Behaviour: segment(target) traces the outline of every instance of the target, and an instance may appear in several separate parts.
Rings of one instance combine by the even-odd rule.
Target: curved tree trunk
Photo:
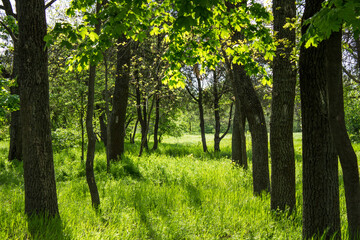
[[[125,134],[126,134],[125,130],[126,114],[127,109],[129,88],[130,74],[130,62],[131,56],[130,45],[129,41],[127,41],[125,35],[118,40],[119,45],[117,55],[117,73],[113,101],[113,106],[111,115],[110,120],[110,133],[108,141],[108,149],[109,159],[114,160],[119,160],[121,156],[124,152]]]
[[[245,67],[237,64],[233,64],[234,80],[237,96],[244,107],[246,117],[248,121],[251,134],[252,144],[252,161],[254,194],[259,195],[263,191],[269,191],[270,188],[268,157],[268,142],[266,124],[262,106],[254,88],[253,88],[250,77],[246,75]]]
[[[276,210],[284,210],[288,207],[292,211],[295,206],[296,201],[295,196],[295,159],[293,139],[293,123],[296,77],[295,63],[291,61],[291,55],[295,42],[295,30],[284,29],[283,27],[289,17],[291,19],[296,17],[296,11],[295,0],[290,1],[286,0],[273,0],[274,26],[274,30],[277,34],[277,38],[287,42],[285,43],[281,42],[276,51],[276,55],[273,62],[273,85],[271,111],[270,132],[271,164],[272,169],[271,174],[271,209]]]
[[[20,97],[21,101],[20,106],[21,112],[20,120],[22,127],[22,149],[24,173],[25,199],[25,212],[28,216],[37,215],[59,216],[56,189],[51,138],[50,119],[49,98],[48,61],[48,56],[43,39],[47,32],[45,13],[45,6],[43,0],[18,0],[16,4],[18,17],[19,31],[18,55],[19,59],[19,67]]]
[[[327,76],[328,101],[329,119],[332,136],[337,152],[339,156],[343,174],[348,222],[350,239],[360,239],[360,191],[359,172],[357,158],[348,136],[345,124],[344,104],[343,97],[342,70],[342,53],[341,44],[342,36],[341,32],[334,32],[326,42],[326,51],[325,64]]]
[[[91,64],[89,69],[88,86],[88,99],[86,117],[86,128],[88,140],[87,154],[86,163],[86,179],[88,184],[92,202],[93,207],[96,209],[100,206],[100,199],[95,179],[94,169],[93,164],[94,166],[95,147],[96,141],[96,137],[93,128],[94,103],[95,93],[95,88],[96,66]],[[98,35],[100,31],[100,24],[98,23],[95,27],[95,31]],[[99,2],[97,2],[96,11],[99,12]]]
[[[319,237],[326,231],[326,239],[329,239],[333,234],[337,233],[337,238],[341,238],[340,229],[338,175],[338,162],[330,131],[327,100],[326,79],[326,68],[324,63],[325,55],[325,41],[319,44],[317,48],[311,47],[306,49],[302,46],[300,52],[300,83],[301,103],[303,134],[302,138],[303,148],[303,238],[309,239],[314,236]],[[322,0],[312,1],[307,0],[306,2],[303,20],[307,19],[312,16],[321,9]],[[306,28],[303,28],[301,33],[305,34]]]

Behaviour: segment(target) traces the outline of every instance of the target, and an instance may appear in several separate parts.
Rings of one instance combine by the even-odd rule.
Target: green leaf
[[[90,40],[94,42],[99,39],[99,38],[98,34],[94,32],[90,32],[89,35]]]

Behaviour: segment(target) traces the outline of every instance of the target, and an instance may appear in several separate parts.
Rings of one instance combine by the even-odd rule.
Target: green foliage
[[[80,146],[81,136],[80,137],[78,131],[71,129],[57,128],[56,130],[52,132],[53,148],[56,150],[61,150],[69,148],[79,147]]]
[[[359,91],[348,86],[346,86],[344,91],[345,109],[345,120],[347,129],[351,140],[353,141],[360,142],[360,96]]]
[[[19,109],[19,96],[14,94],[10,94],[10,87],[14,85],[15,85],[15,81],[3,78],[0,78],[0,122],[4,121],[5,118],[8,112],[15,111]]]
[[[325,1],[322,9],[311,18],[304,21],[304,25],[309,25],[306,34],[302,36],[300,43],[301,42],[305,42],[305,47],[316,46],[321,41],[329,38],[332,32],[338,31],[344,26],[352,30],[356,38],[358,38],[360,33],[360,2],[357,0],[350,0],[346,1],[340,0],[331,0],[329,1]]]

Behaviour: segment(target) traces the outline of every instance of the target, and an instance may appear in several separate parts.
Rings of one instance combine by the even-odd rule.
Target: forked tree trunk
[[[25,212],[28,216],[37,215],[59,216],[56,189],[51,138],[50,120],[49,99],[48,56],[45,46],[44,37],[47,32],[45,13],[45,6],[43,0],[19,0],[16,2],[17,8],[19,31],[19,43],[18,47],[19,67],[20,94],[21,104],[20,102],[21,116],[20,120],[22,127],[22,149],[24,173],[25,201]]]
[[[130,73],[130,60],[131,58],[130,43],[124,35],[118,41],[119,45],[117,55],[117,73],[113,101],[113,106],[110,121],[110,133],[108,141],[108,149],[109,159],[114,160],[119,160],[124,151],[125,136],[126,132],[125,131],[126,115],[128,100],[129,89]]]
[[[246,73],[245,66],[238,64],[233,64],[232,66],[233,82],[235,97],[239,99],[244,108],[245,116],[248,121],[251,134],[252,146],[252,157],[253,179],[253,189],[255,195],[260,195],[262,191],[270,191],[269,169],[268,160],[268,141],[266,124],[263,110],[261,103],[253,86],[250,78]],[[235,43],[244,39],[243,35],[240,31],[233,30],[231,40]],[[230,2],[226,2],[228,10],[236,8],[236,6]]]
[[[300,51],[300,63],[299,61],[301,105],[303,134],[302,136],[303,156],[303,239],[309,239],[314,236],[318,238],[326,231],[326,239],[330,239],[332,235],[337,234],[337,238],[341,238],[340,229],[339,196],[338,177],[338,164],[337,157],[331,135],[329,121],[327,99],[326,78],[328,69],[325,66],[325,40],[316,47],[305,48],[303,45]],[[321,9],[322,0],[307,0],[303,17],[303,20],[307,19],[312,16]],[[302,32],[304,34],[307,28],[303,27]]]
[[[326,42],[326,49],[325,64],[327,76],[328,103],[329,119],[332,136],[337,152],[339,156],[343,174],[345,192],[347,215],[350,239],[360,239],[360,192],[359,171],[356,153],[355,153],[348,135],[345,123],[344,103],[343,98],[342,67],[342,51],[341,46],[342,36],[341,32],[334,32]]]
[[[237,95],[244,107],[246,117],[248,121],[251,134],[252,146],[252,158],[253,180],[253,189],[255,195],[260,195],[262,191],[270,191],[269,169],[268,160],[268,142],[266,124],[262,106],[255,90],[252,85],[250,77],[246,73],[244,66],[236,64],[233,64],[234,81]]]
[[[296,11],[295,0],[273,0],[274,26],[274,30],[278,39],[281,40],[277,48],[273,63],[273,83],[270,128],[271,168],[272,166],[271,177],[271,209],[284,211],[287,207],[292,212],[296,202],[295,193],[295,157],[293,139],[293,123],[296,77],[295,63],[291,59],[291,55],[295,42],[295,29],[292,30],[283,28],[288,19],[292,19],[296,17]]]

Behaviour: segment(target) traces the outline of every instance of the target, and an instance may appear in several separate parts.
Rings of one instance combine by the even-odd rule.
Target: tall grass
[[[6,159],[8,142],[0,143],[0,219],[0,239],[204,239],[301,239],[301,203],[301,135],[295,135],[295,143],[297,167],[297,204],[296,211],[290,218],[272,214],[270,208],[270,196],[264,193],[261,197],[254,197],[252,191],[252,181],[251,170],[246,171],[233,165],[230,159],[231,135],[222,140],[221,153],[202,153],[200,136],[187,135],[181,138],[166,138],[157,152],[145,152],[142,157],[138,157],[138,145],[130,144],[126,146],[127,151],[120,162],[112,163],[110,173],[106,173],[106,164],[105,147],[101,144],[97,145],[95,164],[95,174],[101,199],[100,212],[92,210],[90,197],[85,178],[85,166],[80,160],[80,148],[68,148],[54,153],[58,198],[61,221],[55,220],[48,226],[44,226],[43,219],[37,219],[28,221],[24,213],[24,192],[22,163],[16,162],[9,163]],[[29,224],[42,227],[35,233],[29,230]],[[342,222],[346,220],[344,205],[342,200]],[[343,234],[347,226],[343,223]],[[208,143],[212,140],[209,134]]]

